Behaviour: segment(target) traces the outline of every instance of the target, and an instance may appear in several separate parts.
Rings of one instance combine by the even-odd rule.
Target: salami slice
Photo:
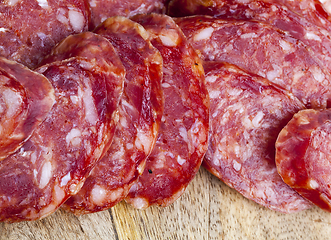
[[[161,88],[162,72],[162,58],[160,54],[151,44],[147,38],[148,34],[141,25],[123,17],[113,17],[108,19],[95,29],[96,33],[107,38],[115,48],[126,69],[126,76],[123,93],[118,110],[119,120],[116,129],[112,145],[104,157],[98,162],[85,182],[81,190],[64,204],[64,208],[71,211],[76,214],[81,214],[100,211],[110,208],[127,196],[130,188],[144,169],[147,157],[150,153],[155,143],[161,119],[163,106],[163,93]]]
[[[0,43],[1,41],[0,55],[12,60],[22,63],[30,68],[34,68],[49,52],[54,46],[64,38],[71,34],[86,31],[88,27],[89,11],[85,0],[14,0],[5,0],[0,2]]]
[[[288,92],[282,89],[263,78],[244,71],[233,65],[217,62],[206,62],[204,65],[206,76],[207,87],[210,97],[210,121],[209,144],[203,165],[213,174],[246,197],[270,209],[286,213],[295,212],[309,208],[310,204],[282,181],[277,172],[275,161],[275,142],[280,131],[297,111],[304,108],[301,102]]]
[[[304,197],[323,209],[331,212],[331,202],[330,153],[331,129],[331,110],[311,110],[302,110],[293,117],[280,133],[276,143],[276,163],[278,171],[280,175],[286,183]]]
[[[111,84],[115,90],[122,87],[124,76],[124,69],[118,57],[116,63],[121,65],[113,65],[114,72],[110,74],[109,69],[105,69],[84,58],[71,58],[67,60],[59,61],[46,65],[38,69],[38,72],[46,76],[52,84],[55,90],[55,96],[56,102],[44,122],[36,129],[31,137],[17,152],[0,162],[0,221],[7,221],[12,222],[26,220],[35,220],[47,216],[53,212],[67,199],[79,191],[91,169],[104,152],[112,137],[114,125],[112,119],[115,113],[108,110],[107,101],[118,101],[121,91],[108,92]],[[113,52],[109,52],[115,59],[117,55]]]
[[[136,208],[145,208],[151,205],[157,204],[161,206],[167,206],[176,200],[184,191],[189,183],[194,177],[200,167],[202,159],[207,147],[208,125],[209,127],[209,98],[205,87],[204,72],[199,58],[178,27],[170,17],[164,15],[152,14],[150,15],[141,15],[133,17],[133,20],[143,25],[148,32],[152,43],[160,52],[163,58],[163,78],[162,85],[165,101],[164,111],[157,140],[152,152],[147,161],[146,166],[144,171],[137,181],[132,187],[126,200]]]
[[[91,17],[90,30],[92,30],[101,23],[105,20],[110,17],[117,16],[122,16],[129,17],[133,16],[137,14],[145,14],[154,12],[157,13],[166,13],[166,7],[168,0],[87,0],[89,4],[91,11]]]
[[[272,26],[259,22],[221,20],[216,18],[204,16],[194,16],[185,18],[177,19],[177,22],[192,44],[194,48],[198,50],[204,60],[213,60],[229,62],[251,72],[259,75],[285,88],[290,91],[309,108],[324,108],[331,103],[330,92],[330,73],[318,64],[315,57],[312,56],[312,52],[307,50],[307,46],[298,40],[287,35]]]
[[[25,141],[29,138],[35,129],[46,117],[53,105],[55,99],[54,90],[50,82],[42,75],[32,71],[20,64],[0,57],[0,160],[2,160],[22,146]]]

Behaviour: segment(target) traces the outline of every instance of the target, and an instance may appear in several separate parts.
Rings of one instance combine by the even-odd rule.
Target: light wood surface
[[[247,199],[225,185],[215,177],[209,174],[205,169],[201,169],[182,197],[172,205],[166,208],[152,207],[146,210],[136,210],[123,202],[107,211],[77,217],[61,210],[46,218],[35,222],[25,222],[10,224],[0,222],[0,239],[25,240],[47,240],[68,239],[72,240],[87,239],[113,239],[117,240],[128,239],[137,240],[144,239],[148,240],[159,239],[194,239],[198,240],[211,239],[269,239],[273,240],[290,239],[331,239],[331,214],[315,207],[299,213],[288,215],[275,212],[262,207]]]

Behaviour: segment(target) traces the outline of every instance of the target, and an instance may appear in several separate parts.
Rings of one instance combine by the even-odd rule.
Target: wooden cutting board
[[[292,239],[331,239],[331,214],[316,207],[296,214],[287,215],[266,209],[243,197],[234,190],[228,187],[204,169],[201,169],[182,197],[172,205],[166,208],[152,207],[146,210],[136,210],[123,202],[117,205],[110,210],[78,217],[60,210],[45,219],[33,222],[25,222],[10,224],[0,222],[0,239],[30,240],[68,239],[72,240],[87,239],[120,239],[145,240],[162,239],[195,239],[199,240],[210,239],[266,239],[271,240]]]

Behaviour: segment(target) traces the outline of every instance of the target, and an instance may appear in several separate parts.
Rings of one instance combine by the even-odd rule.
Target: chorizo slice
[[[165,104],[159,132],[155,145],[150,156],[148,157],[144,171],[137,181],[131,188],[126,201],[131,204],[136,208],[145,208],[151,205],[155,205],[166,206],[174,202],[184,191],[197,172],[200,166],[207,147],[207,142],[209,123],[209,100],[204,78],[204,73],[200,59],[179,28],[170,17],[164,15],[153,14],[149,15],[138,15],[131,18],[144,26],[149,34],[151,42],[160,52],[163,58],[163,76],[162,87],[164,94]]]
[[[161,119],[163,106],[163,93],[161,88],[162,72],[162,58],[158,50],[153,47],[148,39],[148,34],[142,26],[124,17],[113,17],[108,19],[95,29],[96,33],[106,38],[111,42],[121,59],[126,70],[126,75],[123,92],[118,109],[119,120],[117,124],[115,133],[112,144],[103,158],[98,162],[85,182],[81,190],[64,204],[64,208],[76,214],[82,214],[104,210],[110,208],[126,197],[132,185],[142,173],[146,162],[147,157],[150,153],[155,143]]]
[[[176,21],[196,50],[200,52],[202,59],[207,60],[225,61],[236,65],[248,71],[266,78],[293,93],[298,99],[304,103],[307,108],[325,108],[331,103],[330,72],[322,67],[305,44],[274,27],[261,22],[241,21],[221,20],[213,17],[203,16],[193,16],[191,17],[181,18]]]
[[[91,15],[90,30],[92,30],[100,24],[105,20],[110,17],[117,16],[131,17],[137,14],[145,14],[154,12],[157,13],[165,13],[168,0],[87,0],[91,11]]]
[[[310,203],[303,198],[283,182],[277,171],[275,161],[275,144],[278,134],[296,112],[304,108],[303,104],[290,93],[265,79],[242,70],[231,64],[219,62],[204,62],[207,86],[210,97],[210,119],[209,146],[203,164],[212,174],[216,176],[229,186],[235,189],[244,196],[270,209],[285,213],[291,213],[300,211],[311,207]]]
[[[114,57],[114,62],[109,64],[109,68],[106,69],[97,65],[96,62],[80,57],[58,61],[39,67],[37,71],[47,77],[55,89],[55,98],[56,102],[44,121],[34,132],[30,138],[17,152],[0,162],[0,221],[14,222],[18,221],[39,219],[47,216],[52,213],[67,199],[78,192],[82,186],[88,174],[110,144],[114,132],[116,113],[109,108],[108,101],[118,101],[122,92],[117,90],[123,87],[125,70],[115,51],[109,53]],[[111,85],[114,92],[108,91]],[[110,72],[111,68],[115,72]]]
[[[25,0],[15,1],[5,0],[0,2],[0,43],[1,41],[0,55],[23,64],[30,68],[35,68],[56,44],[66,37],[71,34],[87,31],[88,27],[89,14],[89,10],[85,0]]]
[[[50,82],[42,75],[32,71],[20,64],[0,57],[0,160],[4,159],[23,145],[25,141],[27,141],[35,129],[46,117],[53,105],[55,99],[54,90]]]
[[[304,197],[324,210],[331,211],[331,192],[330,163],[331,119],[331,110],[316,110],[310,109],[308,110],[303,110],[297,113],[282,130],[279,135],[276,144],[276,161],[277,169],[284,182]]]

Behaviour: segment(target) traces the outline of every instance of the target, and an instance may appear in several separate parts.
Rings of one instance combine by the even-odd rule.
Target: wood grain
[[[71,240],[88,239],[113,239],[118,240],[127,239],[137,240],[144,239],[188,239],[192,240],[217,239],[234,239],[238,240],[255,239],[273,239],[277,240],[288,239],[329,239],[331,235],[331,214],[316,207],[296,214],[286,215],[266,209],[243,197],[235,191],[224,184],[205,170],[201,169],[182,197],[172,205],[166,208],[152,207],[146,210],[136,210],[123,202],[117,205],[110,210],[78,217],[60,210],[45,219],[33,222],[25,222],[10,224],[0,222],[0,239],[44,240],[67,239]]]

